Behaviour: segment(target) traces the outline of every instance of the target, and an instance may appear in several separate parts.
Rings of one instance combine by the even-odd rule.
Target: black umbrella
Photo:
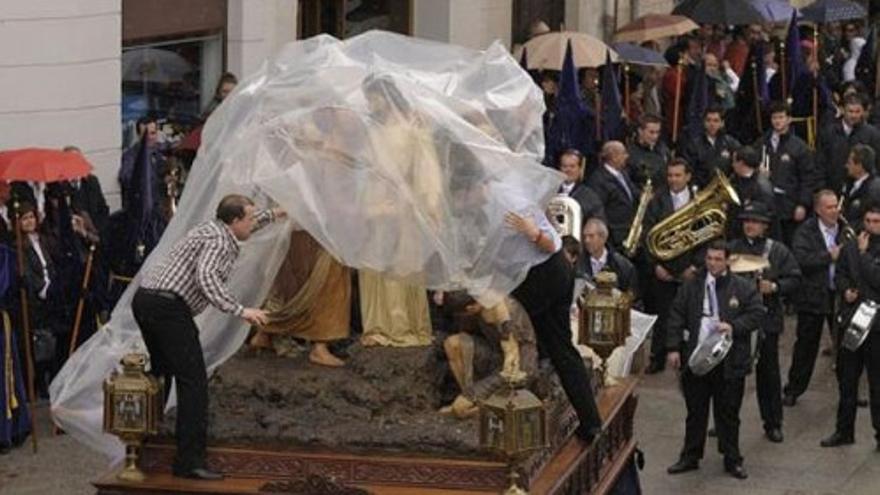
[[[673,9],[672,14],[686,16],[698,23],[703,24],[746,25],[756,23],[760,24],[766,22],[765,18],[757,8],[748,0],[685,0]]]
[[[867,12],[863,6],[855,2],[847,0],[817,0],[817,1],[800,10],[804,20],[819,23],[826,23],[856,19],[867,17]]]

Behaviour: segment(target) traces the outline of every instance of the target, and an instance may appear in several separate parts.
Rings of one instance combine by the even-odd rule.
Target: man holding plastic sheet
[[[839,399],[835,432],[821,441],[821,447],[834,447],[854,443],[854,427],[857,407],[858,385],[863,369],[867,370],[868,378],[871,416],[877,442],[877,450],[880,451],[880,343],[877,336],[877,321],[875,317],[865,339],[860,343],[845,334],[839,347],[837,359],[837,371],[839,391]],[[880,205],[875,204],[867,208],[863,218],[864,231],[859,234],[856,241],[845,244],[837,266],[835,284],[843,300],[842,314],[847,316],[843,321],[844,325],[849,325],[860,305],[880,302]]]
[[[667,346],[669,351],[667,357],[670,368],[681,369],[680,379],[687,409],[685,441],[678,461],[667,469],[670,475],[698,469],[700,460],[703,456],[706,437],[710,403],[714,403],[714,415],[720,450],[724,456],[724,470],[739,480],[747,478],[739,448],[739,413],[742,402],[746,376],[751,370],[751,332],[758,328],[765,309],[753,282],[729,272],[727,266],[728,249],[724,241],[716,240],[708,245],[705,256],[706,269],[697,276],[685,282],[677,294],[669,315]],[[700,345],[718,338],[718,332],[732,338],[732,346],[720,362],[707,371],[688,361]]]
[[[261,309],[244,307],[228,291],[226,284],[240,250],[238,242],[247,240],[253,232],[286,214],[280,209],[264,210],[255,214],[253,202],[244,195],[228,195],[221,200],[216,210],[216,219],[198,225],[172,247],[170,252],[144,276],[132,302],[133,313],[150,355],[152,374],[165,377],[168,385],[172,376],[176,381],[178,408],[176,423],[177,451],[173,467],[174,476],[218,481],[223,475],[207,469],[205,463],[207,428],[207,373],[197,327],[192,319],[210,304],[222,311],[239,317],[253,325],[266,325],[266,314]]]

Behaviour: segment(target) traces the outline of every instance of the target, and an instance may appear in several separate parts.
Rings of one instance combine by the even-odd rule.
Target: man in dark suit
[[[857,408],[858,386],[863,369],[867,371],[868,377],[871,417],[878,449],[880,452],[880,342],[877,337],[880,321],[875,321],[865,341],[854,351],[841,346],[838,352],[837,369],[839,397],[835,432],[820,442],[822,447],[833,447],[855,443],[854,428]],[[866,211],[863,218],[864,231],[860,233],[856,241],[847,243],[844,247],[837,267],[835,283],[843,299],[842,314],[852,315],[859,304],[865,301],[880,302],[880,205],[872,205]]]
[[[559,161],[559,170],[566,176],[557,193],[567,195],[577,201],[581,207],[582,221],[595,218],[605,219],[605,215],[603,205],[598,195],[583,182],[584,166],[583,156],[578,150],[568,149],[561,154]]]
[[[742,228],[738,216],[742,208],[752,202],[759,201],[771,209],[772,221],[771,225],[770,236],[779,239],[781,235],[781,228],[772,206],[775,201],[772,186],[768,179],[761,174],[758,169],[761,158],[757,151],[750,146],[744,146],[737,151],[733,163],[733,174],[730,181],[740,200],[740,205],[731,205],[728,211],[727,238],[732,239],[742,235]]]
[[[638,299],[638,280],[636,271],[632,263],[623,255],[607,248],[607,242],[609,233],[606,225],[601,219],[592,218],[585,223],[582,234],[583,238],[584,256],[579,257],[575,269],[575,277],[591,281],[601,271],[611,271],[617,275],[617,288],[623,291],[629,291]]]
[[[654,185],[660,185],[665,178],[665,165],[671,157],[670,149],[661,141],[661,130],[662,120],[659,116],[651,114],[644,114],[639,119],[639,124],[634,142],[628,147],[629,159],[629,172],[633,181],[643,187],[649,177]]]
[[[601,155],[602,165],[591,175],[589,186],[595,190],[603,205],[610,230],[611,244],[615,250],[619,250],[629,231],[640,196],[640,191],[627,172],[627,165],[628,153],[625,146],[620,141],[608,141],[602,146]]]
[[[738,480],[747,478],[739,448],[739,415],[744,389],[745,376],[749,373],[751,365],[750,335],[760,324],[764,311],[760,297],[753,283],[727,271],[727,247],[723,240],[715,240],[707,248],[705,258],[706,269],[693,279],[683,284],[673,304],[669,317],[668,358],[670,367],[681,370],[681,382],[687,408],[686,431],[684,445],[678,462],[668,468],[670,475],[698,469],[703,454],[707,431],[710,402],[714,402],[714,415],[720,450],[724,456],[725,470]],[[726,357],[714,368],[703,376],[698,376],[688,367],[682,367],[708,332],[720,332],[732,335],[733,345]]]
[[[108,222],[109,213],[109,209],[98,178],[94,174],[90,174],[85,177],[69,181],[69,188],[71,203],[74,212],[79,213],[86,213],[93,224],[101,235],[105,235]],[[77,146],[66,146],[63,150],[67,152],[82,153]]]
[[[705,112],[703,118],[704,132],[685,141],[680,147],[681,156],[691,165],[693,171],[695,183],[702,189],[714,178],[716,170],[721,170],[723,174],[728,175],[731,171],[731,161],[735,153],[741,146],[740,142],[724,131],[723,110],[717,107],[710,107]]]
[[[837,262],[844,239],[844,234],[839,221],[838,198],[832,190],[820,190],[814,197],[813,203],[816,216],[805,221],[795,232],[792,243],[792,251],[802,271],[802,282],[795,298],[797,314],[796,338],[787,384],[784,388],[783,404],[789,407],[794,406],[798,397],[806,391],[812,375],[821,339],[822,328],[826,319],[834,341],[835,290],[834,277]]]
[[[782,425],[783,418],[781,377],[779,364],[778,339],[783,330],[784,316],[782,298],[791,296],[798,290],[801,276],[800,269],[793,255],[785,245],[767,236],[771,218],[767,207],[759,202],[753,202],[745,207],[740,214],[744,235],[730,243],[731,258],[741,255],[749,255],[763,258],[769,265],[758,273],[752,273],[766,310],[758,334],[758,357],[756,365],[756,379],[757,397],[766,438],[775,443],[783,442]]]
[[[844,114],[842,119],[824,128],[819,136],[817,158],[816,162],[824,168],[825,186],[834,191],[840,191],[845,179],[845,164],[848,159],[852,147],[857,144],[866,144],[875,150],[880,149],[880,130],[866,122],[866,111],[867,105],[862,95],[852,94],[845,97],[844,102]]]
[[[781,102],[774,102],[770,108],[771,127],[754,147],[761,150],[769,169],[769,179],[773,187],[775,199],[774,209],[781,223],[782,236],[779,240],[789,245],[795,228],[806,219],[807,212],[811,209],[812,194],[823,186],[823,173],[814,166],[814,156],[806,142],[795,134],[791,128],[791,114],[788,106]]]
[[[880,178],[876,177],[875,151],[866,145],[858,144],[853,146],[846,163],[847,179],[841,194],[841,200],[844,204],[841,213],[848,223],[857,231],[861,229],[861,222],[864,212],[871,205],[880,203]]]
[[[699,264],[699,249],[693,249],[669,261],[662,261],[652,256],[647,247],[643,246],[642,253],[644,262],[645,298],[646,309],[649,313],[658,314],[658,318],[653,328],[651,348],[651,362],[646,371],[650,374],[656,373],[665,369],[668,311],[682,282],[696,275]],[[645,238],[654,226],[685,206],[693,200],[694,194],[690,185],[692,176],[690,166],[685,160],[679,158],[671,160],[667,165],[666,185],[658,189],[647,206],[643,227],[643,233]]]

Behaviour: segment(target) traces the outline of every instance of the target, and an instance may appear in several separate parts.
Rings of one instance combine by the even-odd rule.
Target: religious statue
[[[458,326],[465,328],[444,340],[444,348],[452,373],[461,391],[451,404],[442,408],[439,412],[465,418],[478,413],[477,401],[488,397],[508,383],[522,382],[528,376],[534,376],[537,369],[538,356],[534,330],[528,315],[522,306],[512,297],[505,297],[494,307],[486,308],[466,294],[459,292],[444,295],[444,307],[456,317]]]

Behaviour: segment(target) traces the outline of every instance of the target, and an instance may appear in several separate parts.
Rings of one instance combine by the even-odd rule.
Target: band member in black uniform
[[[585,221],[590,218],[596,218],[605,219],[604,207],[598,195],[583,182],[584,170],[584,161],[583,156],[577,149],[568,149],[561,154],[559,161],[559,170],[566,176],[557,193],[567,195],[577,201],[581,208],[582,220]]]
[[[665,167],[671,156],[669,149],[662,141],[661,136],[662,119],[658,116],[653,114],[644,114],[639,119],[639,124],[634,141],[628,146],[629,158],[629,172],[632,180],[643,187],[649,177],[654,185],[660,185],[665,178]]]
[[[772,185],[775,198],[774,210],[781,223],[782,236],[779,240],[790,246],[795,228],[804,221],[811,207],[813,193],[822,187],[823,173],[815,167],[813,154],[806,142],[794,133],[791,127],[791,115],[788,106],[781,102],[774,102],[770,107],[770,117],[771,127],[756,145],[767,162],[769,178]]]
[[[681,156],[690,163],[693,170],[695,184],[702,188],[706,186],[715,175],[715,170],[720,170],[727,176],[731,171],[731,162],[735,152],[742,146],[736,139],[725,132],[724,128],[723,109],[716,107],[710,107],[705,111],[703,119],[704,131],[703,133],[688,140],[681,148]]]
[[[834,277],[836,265],[845,235],[839,220],[838,198],[832,190],[820,190],[814,197],[813,203],[816,216],[807,220],[795,231],[791,248],[802,272],[802,282],[794,298],[797,314],[796,338],[787,384],[784,388],[783,404],[789,407],[794,406],[798,397],[805,392],[810,382],[819,348],[823,324],[827,321],[830,332],[834,334],[835,299],[834,294]]]
[[[879,321],[875,321],[865,341],[854,352],[840,345],[837,358],[837,372],[839,391],[839,399],[835,432],[821,442],[822,447],[832,447],[854,443],[854,430],[857,406],[858,386],[863,369],[867,372],[871,417],[877,443],[877,450],[880,451],[880,342],[877,338]],[[859,304],[865,301],[880,302],[880,205],[874,204],[868,207],[863,218],[864,231],[859,234],[856,241],[847,243],[844,247],[836,270],[836,285],[843,298],[843,307],[841,313],[848,316],[844,324],[848,324],[850,317]]]
[[[876,150],[880,148],[880,130],[866,122],[867,108],[864,95],[852,94],[844,97],[844,109],[843,118],[824,127],[819,136],[816,160],[817,165],[824,168],[823,173],[826,187],[834,191],[840,191],[845,179],[845,165],[852,147],[857,144],[865,144]]]
[[[645,275],[646,285],[644,298],[647,312],[659,315],[654,325],[651,347],[651,361],[646,372],[650,374],[656,373],[665,369],[668,313],[679,287],[683,281],[693,277],[699,265],[700,249],[691,250],[669,261],[661,261],[651,256],[649,250],[644,246],[643,252],[647,269]],[[678,158],[670,161],[667,165],[666,186],[659,188],[647,206],[644,222],[643,234],[646,236],[654,226],[689,203],[693,198],[694,194],[690,184],[692,176],[690,166],[685,160]]]
[[[754,201],[761,202],[769,208],[772,220],[769,235],[774,238],[780,238],[780,229],[778,219],[772,210],[775,200],[771,182],[758,171],[762,161],[760,155],[752,146],[744,146],[737,151],[733,162],[733,172],[730,182],[739,197],[740,205],[731,205],[728,210],[727,239],[733,239],[742,235],[742,227],[738,216],[742,208]]]
[[[875,151],[866,145],[858,144],[853,146],[846,163],[847,179],[841,194],[841,200],[843,204],[841,214],[852,227],[857,231],[861,230],[861,222],[865,209],[871,204],[878,204],[880,200],[880,179],[876,175]]]
[[[583,441],[591,441],[601,429],[602,422],[591,387],[591,371],[587,369],[582,358],[572,342],[570,313],[574,284],[573,270],[563,254],[561,238],[542,211],[525,216],[510,211],[505,218],[506,225],[524,235],[534,245],[534,249],[549,255],[546,260],[530,269],[526,278],[511,294],[524,307],[536,331],[536,337],[540,353],[549,358],[560,379],[561,384],[578,417],[580,424],[575,432]]]
[[[620,250],[630,228],[639,200],[641,191],[631,179],[627,169],[628,152],[625,146],[620,141],[608,141],[602,146],[601,155],[602,165],[591,175],[588,181],[588,185],[595,190],[603,204],[610,233],[611,244],[615,250]]]
[[[697,469],[704,452],[710,404],[714,404],[714,416],[720,451],[724,456],[724,467],[729,474],[738,479],[748,478],[739,449],[739,415],[744,391],[745,377],[751,369],[751,333],[760,326],[764,310],[758,291],[752,282],[729,272],[727,266],[727,247],[724,241],[717,240],[710,243],[706,250],[705,261],[706,269],[682,285],[672,306],[669,318],[668,357],[669,367],[681,370],[681,383],[687,409],[685,441],[678,462],[668,468],[668,474],[676,474]],[[703,376],[698,376],[685,364],[697,346],[705,338],[707,331],[732,334],[733,344],[729,352],[719,364]]]
[[[783,417],[781,376],[779,362],[779,347],[778,340],[783,330],[784,321],[783,297],[789,297],[798,290],[801,274],[798,264],[790,250],[781,242],[768,238],[767,233],[771,219],[768,208],[760,202],[753,202],[745,207],[740,214],[744,236],[730,243],[731,257],[740,254],[757,256],[765,259],[769,265],[756,275],[757,288],[762,296],[766,311],[759,330],[756,369],[756,379],[757,397],[766,438],[775,443],[783,442],[782,423]]]

